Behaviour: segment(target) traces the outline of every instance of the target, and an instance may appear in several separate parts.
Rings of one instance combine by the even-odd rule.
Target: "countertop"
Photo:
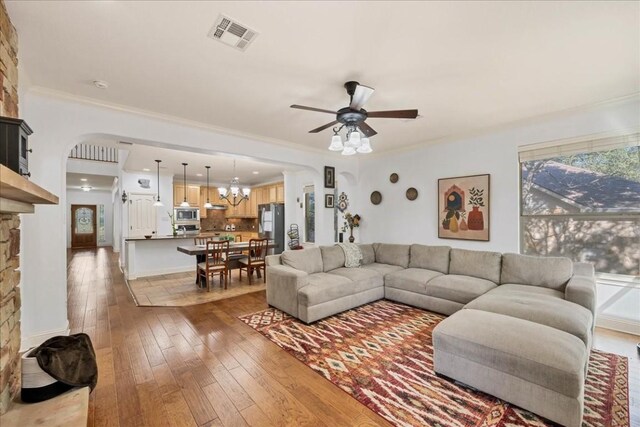
[[[255,231],[219,231],[203,232],[199,234],[185,235],[181,235],[180,233],[176,236],[170,235],[166,235],[154,236],[149,239],[142,237],[129,238],[125,238],[125,241],[146,241],[169,240],[182,240],[187,239],[191,240],[195,238],[202,238],[217,237],[227,235],[232,235],[240,233],[258,233]]]

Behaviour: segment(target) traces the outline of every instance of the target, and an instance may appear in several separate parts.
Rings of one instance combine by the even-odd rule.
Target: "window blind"
[[[615,150],[615,149],[640,146],[640,132],[625,135],[582,140],[584,141],[570,142],[565,140],[565,142],[557,141],[519,147],[519,161],[522,162],[547,159],[562,156],[567,156],[589,152]]]

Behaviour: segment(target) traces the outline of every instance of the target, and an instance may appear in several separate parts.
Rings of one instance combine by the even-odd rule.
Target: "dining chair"
[[[213,275],[217,273],[219,274],[221,287],[223,278],[224,278],[224,289],[227,289],[229,271],[228,267],[229,251],[229,241],[216,241],[210,240],[206,242],[205,261],[198,264],[198,275],[204,274],[206,281],[207,291],[210,291],[210,280],[213,280]]]
[[[246,270],[249,278],[249,284],[252,285],[252,274],[255,269],[258,273],[262,270],[264,281],[266,284],[266,265],[265,258],[267,254],[268,244],[268,239],[249,239],[248,256],[239,260],[240,265],[239,272],[239,279],[241,279],[242,269]]]
[[[196,255],[196,283],[199,287],[203,287],[201,285],[201,278],[199,272],[198,265],[201,263],[205,262],[205,255],[203,254],[201,255]],[[211,240],[211,237],[194,237],[194,245],[199,246],[197,245],[206,247],[206,245],[207,241]]]

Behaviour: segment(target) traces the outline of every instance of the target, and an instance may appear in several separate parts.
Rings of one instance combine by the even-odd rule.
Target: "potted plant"
[[[484,189],[477,189],[473,187],[469,190],[470,196],[468,204],[472,206],[472,210],[473,211],[469,212],[467,225],[469,230],[484,230],[484,225],[483,212],[478,209],[485,206],[484,201]]]
[[[353,243],[355,239],[353,236],[353,229],[359,227],[359,225],[361,218],[358,214],[353,215],[347,211],[344,215],[344,223],[342,228],[342,232],[346,232],[348,227],[350,233],[349,242]]]

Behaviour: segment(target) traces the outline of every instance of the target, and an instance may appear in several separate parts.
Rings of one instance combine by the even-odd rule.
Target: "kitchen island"
[[[175,273],[193,271],[195,276],[195,258],[193,253],[179,251],[178,247],[194,247],[194,251],[198,249],[194,245],[194,238],[208,238],[219,239],[219,233],[202,233],[197,235],[155,236],[149,239],[143,238],[125,238],[124,255],[125,263],[122,267],[126,279],[131,280],[142,277],[154,276]],[[248,242],[230,243],[230,249],[244,249],[248,248]]]

